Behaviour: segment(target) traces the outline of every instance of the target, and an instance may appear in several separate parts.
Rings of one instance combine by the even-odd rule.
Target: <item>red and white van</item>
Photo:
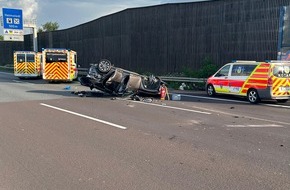
[[[206,88],[207,93],[209,96],[213,96],[216,94],[228,94],[241,96],[245,96],[250,103],[258,103],[262,99],[270,99],[277,100],[277,102],[286,103],[290,98],[290,61],[269,61],[265,62],[247,61],[235,61],[225,65],[218,70],[215,74],[207,79]]]

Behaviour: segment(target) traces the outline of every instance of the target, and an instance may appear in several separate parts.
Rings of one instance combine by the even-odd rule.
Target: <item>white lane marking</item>
[[[281,105],[267,104],[261,104],[263,105],[271,107],[278,107],[283,108],[290,109],[290,106],[285,105]]]
[[[167,108],[172,109],[185,111],[190,112],[198,113],[202,114],[211,115],[211,113],[210,112],[206,112],[195,110],[188,109],[176,107],[164,105],[155,104],[151,103],[147,103],[138,101],[132,101],[132,102],[146,105],[150,105],[154,106]],[[125,100],[123,99],[118,99],[121,100]]]
[[[266,124],[262,125],[226,125],[226,127],[235,128],[281,128],[285,127],[281,125],[269,124]]]
[[[40,105],[54,109],[64,112],[74,115],[88,119],[102,123],[108,125],[121,129],[125,130],[128,128],[117,124],[116,124],[106,121],[95,118],[81,114],[67,110],[53,106],[47,104],[41,103],[40,104]]]
[[[222,114],[232,116],[238,116],[240,118],[244,118],[257,120],[262,121],[273,123],[277,123],[285,125],[288,125],[289,127],[290,123],[279,121],[271,120],[260,118],[248,116],[244,115],[234,114],[226,112],[220,111],[221,110],[216,110],[204,108],[197,107],[200,109],[207,111],[213,112],[218,114]],[[191,106],[194,108],[197,108],[193,106]]]

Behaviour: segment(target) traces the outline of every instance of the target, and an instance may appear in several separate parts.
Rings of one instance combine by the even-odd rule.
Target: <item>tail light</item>
[[[272,86],[273,85],[273,81],[271,77],[269,79],[268,77],[267,86]]]

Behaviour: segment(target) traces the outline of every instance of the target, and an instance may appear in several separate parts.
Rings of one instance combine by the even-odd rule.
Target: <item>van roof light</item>
[[[290,63],[290,60],[268,60],[265,62],[276,63]]]
[[[258,63],[256,61],[242,60],[235,60],[232,62],[236,62],[249,63]]]

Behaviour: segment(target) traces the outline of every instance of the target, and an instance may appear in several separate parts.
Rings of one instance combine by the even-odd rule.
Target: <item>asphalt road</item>
[[[78,82],[51,84],[41,80],[20,80],[8,73],[0,73],[0,190],[31,190],[47,189],[51,190],[96,189],[141,189],[212,190],[290,190],[290,104],[279,104],[272,102],[264,102],[258,105],[252,105],[243,99],[220,96],[214,99],[206,97],[204,92],[173,92],[181,94],[181,101],[161,101],[156,99],[151,103],[107,96],[99,97],[95,96],[85,97],[80,97],[71,92],[90,89],[80,86]]]

